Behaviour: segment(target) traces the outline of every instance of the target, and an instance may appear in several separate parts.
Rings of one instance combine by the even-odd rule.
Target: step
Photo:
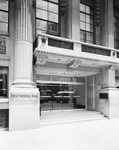
[[[101,113],[92,111],[81,111],[77,112],[72,111],[68,112],[51,112],[51,113],[49,112],[43,113],[40,119],[40,124],[43,125],[57,124],[62,123],[70,123],[74,122],[87,121],[96,120],[103,119],[108,119],[103,115]]]
[[[104,117],[93,117],[89,118],[85,118],[75,119],[71,120],[73,119],[68,120],[64,120],[50,121],[42,122],[41,120],[40,124],[41,126],[44,125],[50,125],[57,124],[70,123],[81,122],[88,121],[99,120],[103,120],[107,118]]]
[[[92,111],[78,110],[80,111],[76,110],[76,111],[69,110],[71,111],[67,110],[64,110],[66,111],[47,111],[41,112],[41,117],[48,116],[57,116],[59,113],[60,116],[65,114],[68,115],[73,115],[74,114],[76,115],[89,114],[87,115],[92,114],[101,114],[99,112],[93,111]]]
[[[52,116],[54,115],[47,116],[47,115],[41,117],[41,120],[56,119],[63,119],[64,117],[64,119],[68,118],[66,119],[71,118],[80,118],[84,117],[85,118],[95,116],[102,116],[103,118],[103,115],[101,114],[79,114],[81,115],[75,114],[66,114],[62,115],[61,113],[61,115],[59,114],[57,115]]]

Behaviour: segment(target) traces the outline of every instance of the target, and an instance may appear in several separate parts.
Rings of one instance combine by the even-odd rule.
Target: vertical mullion
[[[48,17],[47,22],[47,30],[49,34],[49,3],[51,2],[47,1],[47,19]]]

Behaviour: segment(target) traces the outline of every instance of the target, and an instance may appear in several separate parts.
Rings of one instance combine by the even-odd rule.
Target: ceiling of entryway
[[[86,59],[80,58],[76,58],[65,56],[58,55],[52,54],[40,54],[37,59],[37,64],[36,62],[37,69],[37,73],[40,74],[56,75],[63,76],[69,76],[80,77],[84,77],[94,75],[98,73],[101,69],[104,69],[110,66],[110,64],[105,62],[103,62],[96,60]]]

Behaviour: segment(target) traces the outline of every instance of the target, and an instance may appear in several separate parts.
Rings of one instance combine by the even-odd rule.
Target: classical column
[[[33,50],[32,25],[32,16],[33,18],[32,11],[33,7],[32,2],[32,0],[15,0],[15,42],[14,59],[14,80],[13,84],[16,86],[20,87],[25,86],[33,86],[32,77],[32,64]]]
[[[31,0],[16,0],[14,1],[15,5],[15,20],[15,37],[14,56],[14,80],[9,93],[9,131],[20,130],[24,130],[36,128],[39,128],[39,90],[34,86],[32,74],[33,70],[32,68],[33,66],[32,60],[33,61],[33,49],[32,28],[32,19],[33,15],[32,11],[34,10],[33,7],[33,1]]]

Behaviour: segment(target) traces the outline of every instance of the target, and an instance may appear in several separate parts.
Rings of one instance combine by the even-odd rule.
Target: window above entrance
[[[93,8],[87,5],[80,3],[80,36],[81,36],[80,40],[83,42],[92,43],[93,45],[93,35],[94,37],[93,33],[94,35],[93,31],[94,33],[93,28],[94,28],[93,25],[93,19],[94,17]]]
[[[54,35],[58,35],[59,33],[59,4],[58,0],[36,0],[36,30],[37,34],[40,33],[45,33]]]

